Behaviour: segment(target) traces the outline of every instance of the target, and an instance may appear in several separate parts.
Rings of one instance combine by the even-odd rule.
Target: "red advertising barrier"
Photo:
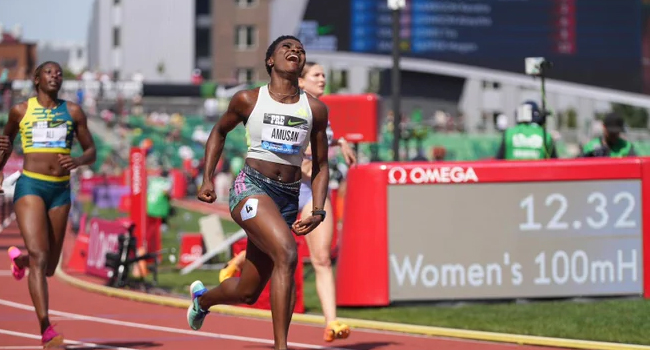
[[[379,96],[374,94],[361,94],[357,95],[345,94],[339,95],[333,94],[331,95],[325,95],[320,98],[327,106],[329,111],[329,118],[334,134],[335,138],[345,137],[349,142],[376,142],[378,133],[378,119],[380,108],[380,103]]]
[[[147,216],[146,237],[146,248],[148,253],[159,252],[162,248],[162,232],[161,234],[162,219],[158,218]],[[161,260],[161,256],[158,256],[159,263]],[[151,259],[147,262],[152,262],[155,260]]]
[[[298,259],[295,275],[296,291],[296,301],[294,311],[296,313],[304,313],[305,309],[303,291],[303,266],[302,259]],[[271,282],[269,279],[269,281],[260,295],[256,303],[250,306],[246,305],[240,305],[240,306],[260,309],[271,310],[270,286]],[[240,252],[246,249],[247,239],[243,239],[236,242],[232,245],[232,253],[234,257]],[[298,249],[300,251],[304,241],[298,240],[297,239]],[[235,275],[239,276],[239,272]]]
[[[187,180],[183,171],[178,169],[173,169],[168,173],[172,179],[172,187],[170,195],[171,198],[176,199],[182,198],[186,197],[187,193],[187,189],[188,185]]]
[[[131,211],[131,195],[129,194],[130,195],[125,195],[121,197],[118,206],[118,210],[122,213],[129,214]]]
[[[74,246],[69,259],[66,263],[67,269],[70,272],[85,273],[87,268],[87,263],[89,243],[89,234],[86,230],[88,216],[87,214],[83,214],[80,219],[79,227],[79,231],[76,235]]]
[[[145,150],[133,147],[130,153],[130,186],[131,190],[130,213],[131,220],[135,223],[135,228],[134,235],[137,240],[137,248],[144,247],[148,252],[147,244],[147,240],[142,237],[146,237],[147,229],[147,186],[146,157]]]
[[[348,172],[341,245],[337,265],[337,302],[339,306],[384,306],[401,301],[537,298],[556,298],[582,296],[650,295],[650,252],[650,227],[642,224],[650,221],[650,158],[627,158],[623,159],[586,159],[542,161],[372,163],[355,167]]]
[[[201,258],[204,253],[204,247],[203,238],[202,234],[198,233],[186,233],[181,236],[180,251],[179,260],[177,264],[177,268],[183,268],[187,266],[196,260]]]
[[[90,229],[88,243],[88,251],[86,267],[86,273],[95,276],[109,279],[109,269],[105,268],[106,254],[110,252],[114,253],[118,252],[118,247],[119,243],[118,236],[126,233],[125,227],[122,223],[115,221],[111,221],[95,218],[90,220]]]

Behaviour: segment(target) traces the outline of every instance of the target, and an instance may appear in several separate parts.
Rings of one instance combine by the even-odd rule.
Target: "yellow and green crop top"
[[[67,108],[67,102],[63,100],[59,100],[59,105],[53,109],[47,109],[41,106],[35,97],[28,99],[28,105],[27,110],[19,125],[23,151],[25,153],[57,153],[70,154],[74,137],[75,123]]]

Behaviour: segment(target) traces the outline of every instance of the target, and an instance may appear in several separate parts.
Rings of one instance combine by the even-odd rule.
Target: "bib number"
[[[307,138],[309,130],[309,124],[307,120],[300,118],[291,116],[270,114],[265,114],[261,135],[261,147],[266,150],[276,153],[280,153],[290,155],[294,155],[299,154],[301,149]]]
[[[32,130],[32,139],[33,147],[38,148],[66,148],[66,139],[68,131],[66,124],[54,127],[52,127],[48,124],[36,123]]]

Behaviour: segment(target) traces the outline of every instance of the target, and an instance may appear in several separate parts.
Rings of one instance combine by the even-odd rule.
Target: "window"
[[[211,56],[211,44],[210,40],[211,36],[211,31],[208,29],[204,29],[203,28],[195,30],[195,56],[200,57]]]
[[[238,7],[243,8],[247,8],[256,6],[258,2],[258,0],[235,0],[235,4],[236,3]]]
[[[205,15],[205,14],[209,15],[211,12],[210,0],[196,0],[195,7],[195,14],[198,15]]]
[[[248,49],[256,47],[257,43],[257,31],[255,26],[247,25],[236,26],[235,35],[235,46],[239,49]]]
[[[255,79],[254,74],[255,76],[255,70],[251,68],[238,68],[237,71],[237,77],[238,83],[249,83],[254,81]]]
[[[119,47],[120,45],[120,28],[118,27],[114,27],[113,30],[113,47]]]
[[[5,68],[12,69],[17,67],[18,65],[18,61],[17,59],[5,58],[0,62],[0,68]],[[0,69],[0,73],[2,70],[3,69]]]

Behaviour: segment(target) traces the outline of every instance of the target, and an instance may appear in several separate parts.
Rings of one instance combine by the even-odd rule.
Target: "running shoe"
[[[194,330],[199,330],[202,326],[205,316],[210,312],[200,309],[198,298],[202,295],[207,291],[202,282],[197,280],[191,284],[190,289],[192,302],[187,311],[187,320],[190,327]]]
[[[349,326],[338,321],[331,321],[325,329],[324,334],[324,340],[327,342],[331,342],[337,339],[344,339],[348,338],[351,332]]]
[[[19,268],[15,263],[15,259],[19,257],[21,254],[21,252],[17,247],[13,246],[8,249],[8,254],[11,261],[11,271],[13,276],[16,280],[20,280],[24,277],[26,269],[24,268]]]
[[[42,340],[43,348],[46,349],[53,348],[61,346],[64,342],[64,337],[60,334],[55,331],[52,324],[45,331],[42,335]]]

